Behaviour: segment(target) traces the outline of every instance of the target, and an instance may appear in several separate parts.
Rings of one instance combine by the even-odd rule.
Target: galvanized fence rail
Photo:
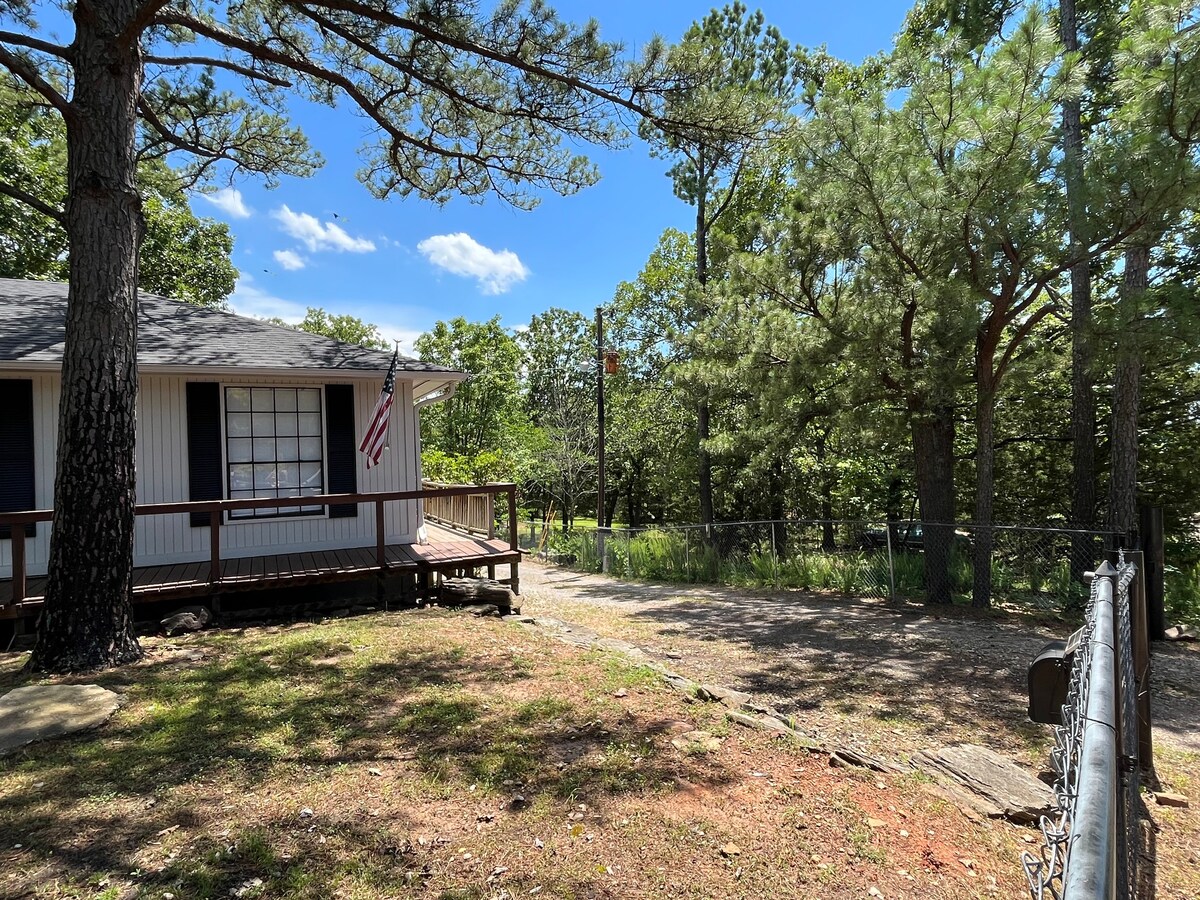
[[[1132,590],[1138,569],[1121,554],[1118,569],[1107,562],[1095,571],[1080,640],[1073,658],[1062,724],[1057,726],[1051,759],[1055,772],[1055,814],[1041,820],[1043,843],[1036,855],[1027,851],[1021,856],[1034,900],[1137,900],[1145,819],[1140,792],[1140,772],[1152,763],[1141,756],[1141,735],[1150,725],[1139,709],[1139,694],[1145,689],[1138,672],[1136,591]]]

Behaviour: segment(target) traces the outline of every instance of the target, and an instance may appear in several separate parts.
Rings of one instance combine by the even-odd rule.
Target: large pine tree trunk
[[[1091,332],[1092,328],[1091,267],[1085,256],[1088,241],[1087,214],[1082,182],[1083,152],[1080,100],[1075,96],[1063,101],[1062,116],[1063,142],[1071,258],[1075,260],[1070,270],[1071,288],[1071,325],[1072,349],[1070,430],[1072,443],[1072,490],[1070,520],[1076,527],[1089,528],[1095,525],[1096,505],[1095,445],[1096,438],[1095,383]],[[1075,0],[1059,0],[1060,28],[1064,49],[1070,53],[1079,49]],[[1086,535],[1075,535],[1071,558],[1072,577],[1079,579],[1091,563],[1091,539]]]
[[[977,526],[974,536],[974,552],[972,606],[979,608],[990,607],[992,583],[991,563],[994,541],[992,526],[994,498],[994,439],[995,391],[988,378],[981,373],[977,389],[976,431],[977,445],[976,497],[974,519]]]
[[[949,564],[955,514],[954,475],[954,424],[953,409],[940,405],[932,409],[919,408],[912,410],[912,434],[920,513],[923,525],[926,590],[927,603],[946,604],[951,602]]]
[[[142,230],[141,200],[136,188],[134,144],[142,69],[137,41],[121,46],[116,37],[138,7],[136,0],[97,0],[75,6],[76,76],[70,114],[67,118],[69,205],[67,212],[70,285],[63,366],[53,520],[45,607],[29,668],[40,671],[77,671],[126,663],[141,655],[131,618],[135,491],[135,420],[137,393],[136,330],[137,259]]]
[[[1123,533],[1129,531],[1135,523],[1138,461],[1138,419],[1140,399],[1141,352],[1137,331],[1143,294],[1147,290],[1151,248],[1148,243],[1129,244],[1125,252],[1123,281],[1119,301],[1119,316],[1113,396],[1111,439],[1111,475],[1109,496],[1108,527],[1113,531]]]
[[[822,550],[830,553],[836,549],[836,537],[833,521],[833,505],[832,500],[833,478],[827,462],[827,451],[828,429],[818,433],[815,449],[818,465],[820,469],[820,516],[822,520]]]

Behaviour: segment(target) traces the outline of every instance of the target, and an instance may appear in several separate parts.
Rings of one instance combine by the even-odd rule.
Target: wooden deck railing
[[[459,493],[462,489],[476,486],[449,484],[425,480],[422,485],[434,493],[424,501],[424,514],[426,519],[453,529],[475,535],[485,536],[490,539],[495,537],[495,494]]]
[[[210,563],[209,582],[215,585],[221,581],[221,528],[242,523],[247,520],[225,521],[225,513],[237,510],[323,506],[346,504],[373,504],[375,508],[376,562],[381,570],[386,568],[386,535],[384,509],[386,503],[434,499],[439,502],[454,498],[482,495],[493,509],[496,496],[506,495],[509,526],[508,542],[511,550],[519,551],[516,523],[516,484],[499,483],[490,485],[439,487],[410,491],[328,494],[297,497],[174,502],[137,505],[135,516],[189,515],[193,513],[209,513]],[[53,509],[0,512],[0,526],[11,525],[12,603],[20,603],[27,595],[26,536],[24,526],[29,523],[53,521]]]

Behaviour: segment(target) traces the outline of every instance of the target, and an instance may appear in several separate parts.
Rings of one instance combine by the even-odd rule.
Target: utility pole
[[[597,461],[598,465],[597,520],[598,528],[603,529],[605,525],[605,393],[604,385],[605,365],[603,318],[602,307],[598,306],[596,310],[596,383],[598,439]]]

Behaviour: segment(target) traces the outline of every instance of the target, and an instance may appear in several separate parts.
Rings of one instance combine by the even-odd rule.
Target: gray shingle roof
[[[160,366],[319,370],[340,370],[349,373],[386,372],[393,354],[294,330],[224,311],[204,308],[141,292],[139,299],[139,365]],[[67,283],[0,278],[0,362],[61,363],[63,349],[67,295]],[[451,369],[401,356],[396,370],[417,373],[454,373]]]

